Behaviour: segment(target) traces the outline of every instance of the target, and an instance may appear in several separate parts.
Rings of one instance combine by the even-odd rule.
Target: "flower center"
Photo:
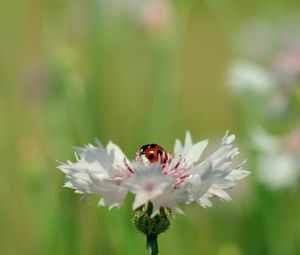
[[[154,185],[152,182],[147,182],[145,185],[145,190],[149,192],[153,191]]]

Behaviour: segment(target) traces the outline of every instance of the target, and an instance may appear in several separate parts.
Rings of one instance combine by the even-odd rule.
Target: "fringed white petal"
[[[186,134],[184,145],[177,139],[174,148],[174,154],[171,160],[164,165],[158,164],[143,163],[135,161],[130,162],[122,151],[116,144],[109,142],[105,148],[99,141],[96,141],[96,146],[89,144],[82,148],[76,147],[75,152],[76,162],[67,161],[66,163],[59,162],[58,168],[66,174],[65,187],[74,189],[76,193],[87,194],[97,194],[102,197],[97,205],[107,206],[110,208],[122,206],[125,198],[128,192],[135,194],[135,199],[133,205],[133,211],[147,202],[152,202],[153,206],[153,215],[159,211],[161,207],[172,209],[179,213],[183,213],[178,204],[184,203],[188,204],[194,202],[204,207],[211,207],[212,205],[210,198],[214,196],[219,197],[221,200],[228,201],[232,199],[226,190],[235,186],[238,181],[251,173],[243,169],[244,162],[235,165],[234,161],[239,152],[238,148],[231,144],[235,141],[235,136],[227,133],[223,138],[220,147],[203,161],[199,161],[208,143],[207,139],[193,144],[192,137],[188,131]]]
[[[181,188],[187,190],[189,193],[189,200],[185,201],[188,203],[194,201],[204,207],[211,207],[212,203],[208,198],[215,196],[223,200],[228,201],[232,199],[225,190],[229,189],[235,186],[237,181],[249,175],[251,173],[241,168],[245,162],[235,165],[233,162],[239,153],[239,149],[232,145],[235,139],[235,135],[229,135],[227,131],[223,138],[219,148],[207,158],[203,161],[193,165],[191,168],[187,170],[184,174],[190,176],[181,183]],[[194,145],[190,145],[192,148]]]

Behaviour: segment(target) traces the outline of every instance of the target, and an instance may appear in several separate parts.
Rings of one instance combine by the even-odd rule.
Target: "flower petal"
[[[159,164],[150,165],[149,167],[143,165],[139,163],[135,163],[133,166],[135,174],[133,175],[124,182],[124,186],[128,188],[128,190],[135,194],[136,194],[135,201],[132,207],[135,209],[148,201],[152,201],[156,197],[161,194],[174,185],[175,181],[172,177],[166,176],[163,171],[162,166]]]

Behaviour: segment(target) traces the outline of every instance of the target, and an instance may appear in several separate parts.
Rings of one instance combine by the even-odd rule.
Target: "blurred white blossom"
[[[229,67],[228,76],[228,83],[233,93],[246,94],[253,91],[257,96],[263,97],[264,104],[261,106],[267,115],[274,115],[284,114],[288,109],[289,104],[294,93],[299,88],[300,82],[300,18],[292,18],[283,22],[273,23],[260,20],[256,20],[243,26],[239,35],[237,45],[240,57],[237,60],[233,60]]]
[[[257,129],[257,131],[253,134],[252,139],[253,144],[256,149],[259,153],[257,161],[257,165],[258,177],[260,181],[264,183],[272,189],[286,188],[287,187],[293,186],[298,183],[300,174],[300,129],[296,130],[291,134],[287,136],[277,137],[272,135],[261,129]]]
[[[133,205],[134,210],[149,202],[153,202],[153,213],[155,213],[162,207],[171,208],[180,213],[179,203],[190,203],[194,202],[204,207],[208,207],[212,206],[210,199],[213,195],[225,200],[230,200],[230,197],[226,190],[235,186],[237,181],[247,176],[249,172],[243,169],[243,163],[237,164],[232,162],[239,153],[238,149],[232,144],[236,136],[226,134],[223,138],[220,147],[212,154],[204,159],[200,160],[202,154],[209,141],[201,141],[193,144],[189,131],[187,131],[184,146],[179,140],[175,140],[174,155],[168,154],[168,158],[165,162],[157,163],[144,162],[138,152],[136,160],[130,162],[119,147],[111,142],[105,147],[98,141],[96,141],[96,147],[90,144],[82,148],[75,148],[75,153],[77,161],[73,163],[69,161],[60,164],[58,168],[66,174],[65,186],[74,189],[77,193],[90,194],[98,194],[102,197],[98,205],[105,205],[111,208],[115,206],[121,207],[128,191],[136,195]]]
[[[249,91],[252,96],[254,96],[263,98],[261,108],[262,112],[269,116],[276,116],[285,113],[290,101],[293,91],[293,87],[283,86],[279,83],[279,77],[275,77],[275,73],[271,72],[268,68],[257,63],[252,62],[244,60],[235,60],[231,65],[228,72],[228,84],[232,93],[239,95],[249,95]]]
[[[235,60],[230,67],[229,72],[229,85],[235,93],[245,93],[249,92],[266,93],[271,92],[274,87],[274,83],[270,74],[267,69],[255,63],[249,61],[243,60]]]

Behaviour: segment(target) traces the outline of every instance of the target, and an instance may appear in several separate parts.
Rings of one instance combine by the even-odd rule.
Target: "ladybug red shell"
[[[146,144],[141,147],[139,151],[139,155],[144,155],[149,162],[151,163],[155,163],[159,161],[160,160],[162,165],[166,163],[168,159],[168,155],[165,149],[162,147],[156,144]]]

